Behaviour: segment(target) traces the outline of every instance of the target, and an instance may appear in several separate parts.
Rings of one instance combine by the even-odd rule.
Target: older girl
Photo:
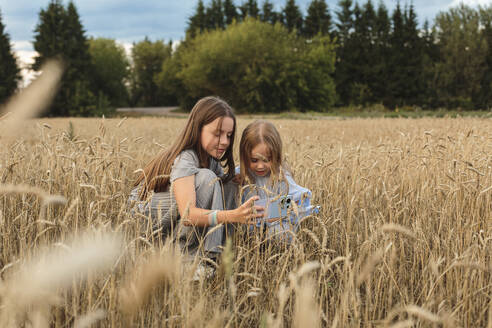
[[[202,244],[205,252],[212,257],[219,252],[224,240],[224,225],[210,232],[211,228],[220,223],[247,223],[252,219],[262,216],[263,208],[253,204],[258,197],[252,197],[236,209],[235,198],[237,187],[231,180],[234,175],[234,162],[232,152],[236,128],[236,119],[230,106],[218,97],[207,97],[198,101],[191,111],[186,125],[170,148],[156,156],[145,168],[135,183],[135,189],[131,192],[130,201],[136,201],[138,211],[151,218],[153,227],[161,229],[165,236],[170,235],[178,239],[182,249],[195,255]],[[227,168],[227,174],[223,172],[222,167]]]

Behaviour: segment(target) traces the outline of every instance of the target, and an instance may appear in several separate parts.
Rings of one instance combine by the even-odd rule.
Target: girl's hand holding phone
[[[265,207],[254,204],[259,198],[258,196],[254,196],[250,198],[239,207],[236,210],[239,218],[238,222],[242,223],[251,224],[256,223],[256,219],[264,217],[265,213]]]

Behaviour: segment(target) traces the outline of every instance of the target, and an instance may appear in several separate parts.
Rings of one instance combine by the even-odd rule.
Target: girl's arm
[[[196,207],[195,178],[192,174],[192,176],[183,177],[175,180],[173,184],[174,193],[179,213],[182,218],[187,217],[187,220],[183,221],[185,225],[204,226],[209,226],[209,214],[214,210],[198,208]],[[217,223],[248,223],[253,219],[263,217],[264,209],[262,206],[255,206],[253,202],[259,198],[255,195],[235,210],[222,210],[217,212]]]

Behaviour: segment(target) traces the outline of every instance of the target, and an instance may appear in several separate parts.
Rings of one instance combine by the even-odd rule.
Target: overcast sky
[[[193,13],[198,0],[74,0],[87,36],[113,38],[129,48],[132,42],[141,41],[146,35],[152,40],[162,39],[166,41],[173,40],[179,40],[184,37],[187,20]],[[0,0],[0,9],[3,21],[14,45],[15,50],[20,60],[24,63],[28,63],[34,54],[32,46],[33,32],[38,21],[39,10],[48,6],[50,0]],[[427,18],[431,23],[437,13],[459,3],[461,0],[413,0],[420,24]],[[491,4],[492,0],[464,0],[465,3],[473,6],[479,4]],[[311,0],[296,0],[304,14]],[[391,13],[397,2],[396,0],[383,0]],[[287,0],[271,0],[279,11]],[[333,10],[336,10],[338,0],[327,0],[333,16]],[[235,0],[236,5],[247,0]],[[412,0],[400,0],[402,5]],[[211,0],[203,0],[207,5]],[[373,0],[374,5],[380,0]],[[258,1],[261,7],[263,0]],[[360,4],[367,0],[359,0]]]

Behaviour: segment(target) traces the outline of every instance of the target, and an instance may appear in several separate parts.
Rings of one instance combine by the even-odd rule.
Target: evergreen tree
[[[439,48],[436,39],[436,35],[435,28],[431,28],[428,20],[425,20],[422,30],[422,42],[424,51],[423,60],[423,71],[424,91],[422,97],[423,100],[421,104],[424,106],[428,106],[432,108],[437,107],[436,91],[433,86],[432,82],[435,71],[435,66],[439,59]]]
[[[256,18],[258,18],[260,13],[257,0],[248,0],[249,16]]]
[[[367,40],[368,31],[366,22],[365,11],[356,3],[353,10],[353,14],[354,28],[349,40],[345,46],[348,50],[348,56],[341,59],[347,62],[345,64],[350,68],[348,92],[348,96],[351,104],[361,104],[365,105],[371,101],[372,93],[371,87],[367,79],[369,74],[365,70],[370,67],[370,63],[368,63],[370,50],[371,46]]]
[[[336,35],[337,35],[339,43],[344,44],[349,38],[353,28],[353,17],[352,0],[341,0],[337,3],[341,10],[336,11],[336,14],[338,22],[336,23],[337,31]]]
[[[350,94],[353,81],[352,77],[354,76],[354,59],[358,50],[358,45],[353,37],[354,25],[354,10],[352,7],[352,0],[340,0],[338,4],[339,9],[336,13],[338,22],[336,24],[337,30],[336,32],[338,44],[337,53],[337,59],[335,73],[335,78],[337,94],[339,98],[338,103],[341,105],[348,105],[351,101]]]
[[[81,72],[88,74],[90,65],[90,58],[88,40],[85,34],[85,31],[80,21],[80,17],[74,4],[71,0],[67,7],[67,18],[66,29],[70,32],[68,40],[65,44],[65,50],[68,57],[72,58],[71,65],[72,67],[77,69]]]
[[[73,2],[69,1],[66,10],[67,14],[65,28],[67,32],[64,43],[65,45],[64,57],[68,59],[69,63],[65,73],[65,80],[72,90],[68,96],[70,102],[68,106],[70,116],[85,116],[102,114],[103,108],[97,108],[100,113],[96,113],[96,106],[108,106],[107,101],[101,93],[98,100],[95,96],[97,90],[91,89],[90,81],[91,65],[91,59],[89,51],[89,44],[77,10]]]
[[[246,19],[247,16],[248,18],[248,8],[247,3],[243,3],[238,7],[239,9],[239,17],[242,21]]]
[[[409,105],[416,105],[424,102],[423,95],[425,86],[423,78],[424,78],[423,67],[425,53],[424,50],[424,45],[419,33],[417,17],[412,3],[405,11],[404,20],[405,46],[405,59],[402,64],[405,68],[403,79],[404,88],[404,92],[402,96],[403,102]]]
[[[282,19],[285,26],[290,32],[295,29],[299,32],[302,31],[303,21],[302,13],[297,5],[295,0],[287,0],[284,8],[282,14]]]
[[[207,21],[206,10],[204,5],[203,0],[199,0],[193,16],[190,17],[188,21],[188,26],[186,31],[187,37],[188,35],[192,38],[196,36],[196,34],[198,34],[206,30],[207,26]]]
[[[219,28],[222,29],[225,27],[224,14],[222,10],[222,0],[212,0],[210,5],[211,6],[206,9],[206,25],[207,29],[215,29]]]
[[[376,38],[375,31],[376,33],[376,13],[373,5],[371,0],[367,0],[367,1],[364,5],[361,20],[362,28],[361,32],[365,40],[364,41],[371,45],[375,44]]]
[[[437,62],[439,58],[439,49],[436,38],[436,32],[435,27],[430,27],[429,21],[425,19],[422,29],[422,42],[425,50],[425,54],[430,58],[432,62]]]
[[[35,50],[39,53],[39,56],[35,58],[33,65],[34,70],[38,71],[45,60],[52,57],[62,56],[64,52],[64,44],[66,21],[66,11],[61,1],[62,0],[51,0],[46,9],[41,9],[39,16],[39,22],[35,29],[34,41],[33,45]]]
[[[225,23],[226,25],[230,25],[233,21],[233,20],[237,20],[238,17],[237,12],[236,6],[234,4],[233,0],[224,0],[223,5],[223,11],[225,18]]]
[[[320,33],[323,35],[328,35],[331,29],[331,17],[330,12],[328,6],[324,0],[313,0],[310,4],[307,11],[307,15],[305,19],[304,26],[304,37],[311,38]]]
[[[405,93],[405,84],[404,77],[406,68],[404,67],[405,57],[406,56],[405,51],[405,34],[404,17],[399,3],[398,2],[392,16],[392,29],[390,39],[390,48],[388,64],[390,68],[388,75],[388,93],[384,103],[390,107],[401,106],[403,97]]]
[[[365,104],[374,102],[374,92],[376,81],[376,75],[375,66],[377,62],[376,45],[376,37],[375,33],[376,27],[376,14],[371,0],[368,0],[360,10],[357,4],[354,10],[355,22],[355,27],[354,36],[358,45],[357,56],[354,61],[354,65],[356,68],[358,78],[353,88],[353,93],[352,97],[358,104]]]
[[[379,3],[375,20],[375,29],[374,33],[378,44],[381,46],[387,46],[389,41],[389,36],[391,27],[391,23],[389,17],[388,11],[383,1]]]
[[[417,18],[413,5],[407,6],[403,13],[398,3],[392,16],[393,23],[393,27],[389,43],[389,48],[387,61],[389,65],[387,65],[386,92],[378,95],[381,97],[387,96],[383,99],[386,105],[390,107],[423,104],[426,96],[426,89],[424,81],[425,77],[424,73],[425,51],[424,43],[419,34]]]
[[[372,88],[374,97],[377,102],[382,102],[387,92],[388,59],[389,47],[389,41],[391,24],[387,8],[382,1],[380,1],[376,15],[373,34],[375,38],[374,51],[373,71],[374,77],[373,76],[374,82]]]
[[[0,104],[4,103],[16,90],[19,82],[21,78],[20,74],[20,70],[17,64],[16,59],[12,51],[9,35],[5,32],[5,26],[2,22],[2,17],[0,11],[0,81],[3,81],[0,85]]]
[[[280,20],[279,14],[278,13],[274,11],[273,5],[269,0],[265,0],[263,3],[261,12],[260,17],[261,21],[269,23],[274,24]]]
[[[65,62],[66,70],[61,82],[60,90],[53,102],[48,115],[54,116],[93,115],[99,114],[105,110],[104,106],[98,107],[101,103],[90,89],[89,78],[91,63],[88,47],[88,42],[75,5],[70,1],[66,9],[60,0],[52,0],[46,10],[41,10],[39,14],[39,22],[35,30],[34,48],[39,54],[33,65],[34,70],[39,70],[42,64],[46,59],[56,57],[62,58]]]
[[[243,20],[247,17],[250,16],[248,17],[258,18],[260,13],[260,12],[257,1],[255,0],[247,0],[247,2],[245,2],[240,6],[241,16]]]

